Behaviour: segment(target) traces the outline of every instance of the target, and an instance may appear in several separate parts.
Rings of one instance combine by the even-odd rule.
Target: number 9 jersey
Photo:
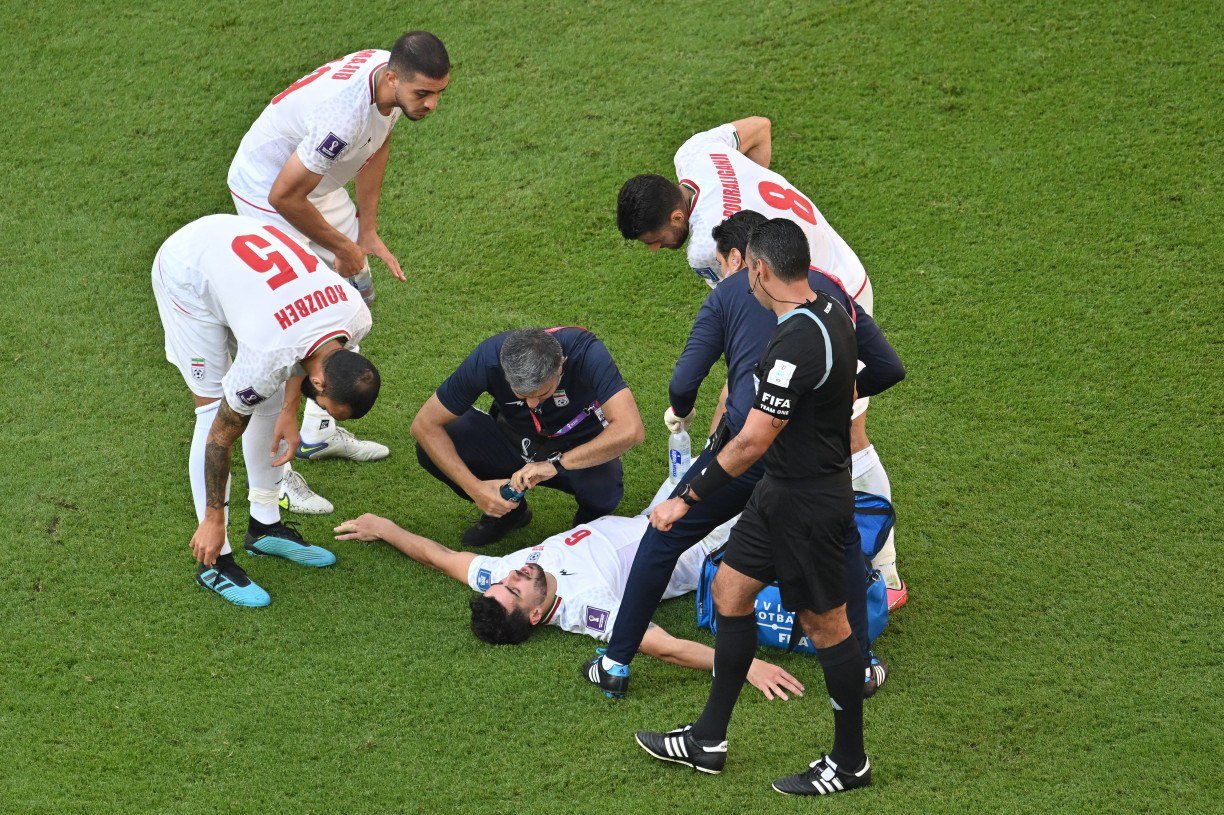
[[[236,412],[249,416],[259,404],[276,395],[289,377],[303,374],[298,363],[331,339],[341,339],[352,350],[371,329],[370,311],[353,288],[307,249],[299,235],[245,216],[220,214],[197,219],[170,236],[159,250],[152,269],[153,286],[166,335],[166,358],[178,367],[192,392],[203,397],[223,397]]]
[[[865,289],[869,292],[867,274],[860,260],[846,242],[838,235],[811,201],[780,175],[759,165],[740,152],[738,134],[734,126],[728,123],[692,136],[677,151],[674,161],[678,182],[693,192],[689,221],[687,255],[689,266],[713,288],[720,279],[715,243],[711,235],[712,228],[740,210],[753,210],[769,218],[785,217],[801,227],[808,239],[812,266],[836,278],[850,295],[858,299]],[[865,310],[872,311],[869,303],[863,303]]]

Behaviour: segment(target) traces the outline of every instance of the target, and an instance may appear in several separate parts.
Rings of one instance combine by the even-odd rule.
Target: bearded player
[[[369,513],[336,526],[337,540],[383,540],[417,562],[441,572],[481,593],[470,600],[472,631],[479,639],[492,644],[517,644],[527,640],[540,626],[549,625],[607,642],[615,622],[632,560],[648,523],[649,509],[669,496],[674,485],[665,482],[646,511],[635,517],[606,515],[553,536],[534,546],[497,558],[452,549],[403,529],[385,518]],[[700,643],[675,637],[653,623],[641,641],[640,652],[682,666],[711,672],[714,650]],[[705,556],[726,542],[734,518],[684,553],[675,569],[664,598],[671,598],[695,591]],[[803,695],[804,685],[779,666],[754,658],[746,680],[769,698],[789,699],[787,694]]]
[[[800,227],[807,238],[813,268],[836,280],[869,315],[873,310],[873,288],[860,259],[806,196],[780,174],[768,169],[772,158],[771,121],[764,117],[748,117],[693,135],[675,153],[676,182],[654,174],[638,175],[628,180],[620,189],[617,212],[618,226],[624,238],[644,243],[652,250],[685,248],[690,268],[713,288],[724,276],[712,234],[713,228],[740,210],[753,210],[769,218],[786,218]],[[867,398],[854,403],[852,429],[853,488],[891,498],[891,486],[881,461],[864,428]],[[897,608],[907,600],[907,588],[898,573],[892,532],[872,565],[880,569],[886,583],[890,608]],[[664,419],[670,431],[687,429],[695,414],[679,417],[669,408]]]
[[[199,526],[191,540],[198,583],[238,606],[266,606],[271,598],[235,561],[227,535],[232,447],[241,437],[249,487],[250,515],[244,545],[250,555],[278,556],[309,567],[326,567],[337,560],[329,550],[306,543],[293,527],[281,522],[277,497],[282,468],[298,443],[297,414],[302,393],[313,398],[336,418],[358,419],[371,409],[381,387],[378,371],[368,360],[349,349],[364,337],[372,325],[368,308],[352,288],[286,230],[242,216],[213,214],[187,225],[166,240],[153,262],[152,283],[164,331],[166,358],[178,368],[193,397],[196,419],[187,467]]]
[[[311,251],[357,288],[368,304],[375,297],[367,257],[370,253],[382,260],[398,280],[405,280],[399,261],[378,235],[378,211],[392,131],[401,116],[417,122],[435,110],[449,82],[450,60],[442,41],[426,31],[412,31],[399,38],[391,50],[363,49],[323,65],[275,95],[244,137],[230,167],[228,183],[238,213],[260,219],[304,237]],[[356,438],[315,402],[307,399],[296,455],[301,459],[346,458],[358,461],[378,460],[390,454],[386,445]],[[280,505],[293,511],[320,514],[333,511],[331,503],[311,490],[301,476],[286,467]],[[356,204],[344,187],[355,181]]]

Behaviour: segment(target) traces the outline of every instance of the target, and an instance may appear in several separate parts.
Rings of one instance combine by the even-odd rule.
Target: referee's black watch
[[[565,467],[562,465],[561,460],[564,452],[558,452],[548,457],[547,461],[553,465],[559,474],[560,473],[565,472]]]
[[[691,485],[686,485],[685,490],[677,496],[687,505],[691,507],[695,505],[699,499],[695,495],[692,490]]]

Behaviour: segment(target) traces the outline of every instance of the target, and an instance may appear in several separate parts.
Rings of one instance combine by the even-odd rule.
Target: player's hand
[[[664,421],[670,433],[686,432],[696,415],[696,406],[691,410],[688,415],[684,417],[680,417],[676,415],[670,405],[665,412],[664,417]]]
[[[376,233],[371,233],[359,235],[358,244],[365,253],[374,255],[384,263],[396,278],[401,281],[407,281],[398,260]]]
[[[503,479],[480,481],[475,491],[469,495],[483,513],[493,517],[501,517],[515,509],[520,504],[503,499],[500,494],[500,487],[507,482]]]
[[[214,521],[206,517],[204,521],[200,523],[190,543],[193,554],[197,561],[208,567],[212,567],[215,563],[225,542],[226,532],[223,514],[221,519]]]
[[[335,271],[344,278],[351,278],[366,267],[366,253],[356,242],[350,242],[339,252],[335,256]]]
[[[556,468],[551,462],[533,462],[526,465],[510,477],[510,486],[518,492],[525,492],[542,482],[552,478],[558,474]]]
[[[300,434],[296,412],[292,413],[281,412],[276,419],[270,452],[273,467],[280,467],[292,460],[295,456],[300,442]],[[281,449],[282,443],[287,445],[282,453]]]
[[[689,509],[689,505],[678,497],[668,499],[655,507],[650,516],[650,524],[659,531],[668,531],[674,523],[683,517]]]
[[[367,542],[385,539],[385,531],[389,522],[386,518],[370,513],[365,513],[357,518],[344,521],[334,528],[336,540],[358,540]]]
[[[788,700],[787,692],[799,696],[803,696],[805,688],[798,680],[781,667],[759,659],[753,659],[746,680],[763,693],[766,698],[772,700],[776,698],[783,700]]]

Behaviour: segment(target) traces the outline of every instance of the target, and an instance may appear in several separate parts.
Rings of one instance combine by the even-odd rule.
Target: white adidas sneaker
[[[334,432],[326,440],[313,444],[299,443],[295,456],[300,459],[317,460],[328,458],[342,458],[357,461],[376,461],[387,457],[390,451],[388,447],[376,442],[356,438],[353,433],[336,425]]]
[[[328,514],[334,512],[334,507],[331,502],[314,492],[309,486],[303,476],[293,470],[291,465],[286,464],[284,470],[282,478],[279,505],[282,509],[295,513],[315,515]]]

